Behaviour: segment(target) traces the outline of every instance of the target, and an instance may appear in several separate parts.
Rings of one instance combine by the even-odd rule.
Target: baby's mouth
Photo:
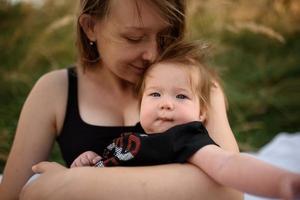
[[[166,122],[172,122],[175,120],[172,118],[164,117],[160,117],[156,120]]]

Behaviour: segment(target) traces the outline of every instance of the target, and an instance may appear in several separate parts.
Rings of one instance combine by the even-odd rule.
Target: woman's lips
[[[134,70],[135,71],[139,73],[143,73],[145,69],[144,67],[139,67],[132,65],[130,65]]]

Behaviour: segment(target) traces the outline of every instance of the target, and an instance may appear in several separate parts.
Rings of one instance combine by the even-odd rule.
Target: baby
[[[140,125],[146,133],[124,133],[107,147],[102,157],[93,152],[89,151],[82,154],[74,161],[71,167],[85,166],[148,165],[180,162],[178,163],[188,162],[198,167],[218,183],[252,194],[274,198],[293,199],[300,198],[300,175],[283,170],[246,155],[224,151],[209,136],[204,126],[210,101],[209,97],[212,87],[216,87],[217,76],[203,64],[201,52],[195,43],[180,43],[172,46],[162,55],[158,62],[147,69],[139,86],[140,104]]]

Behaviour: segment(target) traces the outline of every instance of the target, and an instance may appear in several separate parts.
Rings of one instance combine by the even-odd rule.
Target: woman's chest
[[[136,124],[139,120],[139,110],[137,101],[133,99],[129,100],[128,98],[116,97],[110,97],[103,95],[92,95],[90,96],[85,96],[79,97],[79,102],[78,104],[80,116],[82,120],[89,124],[95,125],[114,126],[131,126]]]

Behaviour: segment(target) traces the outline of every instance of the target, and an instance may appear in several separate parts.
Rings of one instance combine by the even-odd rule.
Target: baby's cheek
[[[193,110],[188,109],[183,111],[182,112],[180,116],[179,114],[180,118],[179,118],[181,122],[182,123],[186,123],[194,121],[199,121],[199,114],[198,114]]]
[[[141,113],[140,117],[140,121],[141,125],[145,131],[146,130],[151,129],[151,125],[152,125],[154,120],[153,119],[153,114],[152,114],[148,112],[144,112],[142,113]]]

